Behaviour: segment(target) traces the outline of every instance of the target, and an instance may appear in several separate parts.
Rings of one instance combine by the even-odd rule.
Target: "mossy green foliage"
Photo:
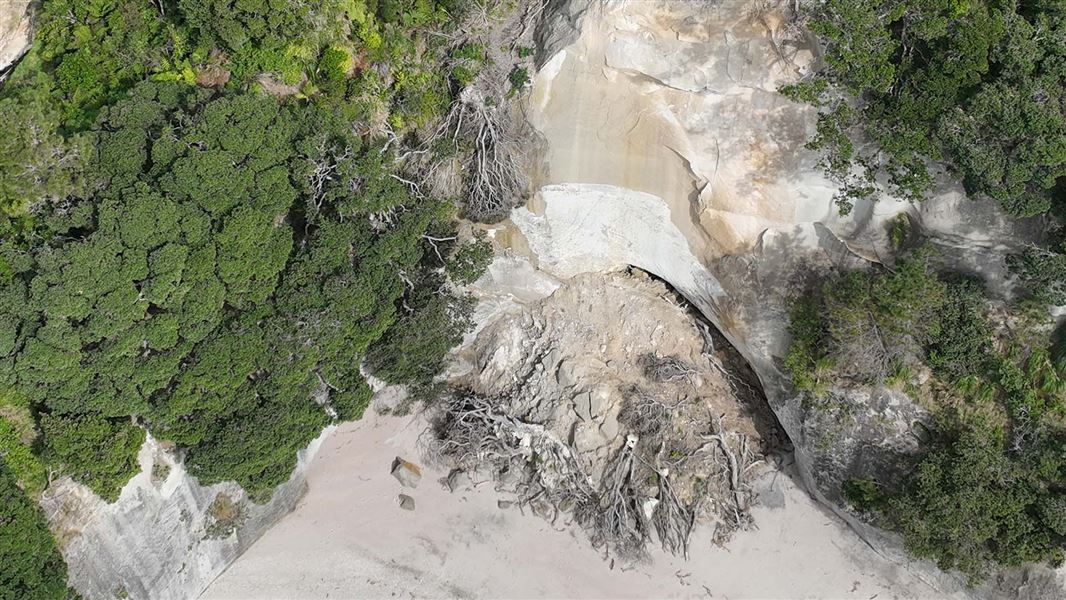
[[[524,67],[516,67],[509,73],[509,81],[510,85],[509,96],[512,96],[523,91],[530,81],[529,71]]]
[[[421,399],[429,399],[435,390],[434,379],[439,372],[450,349],[459,343],[470,324],[474,302],[472,297],[434,292],[447,287],[446,282],[464,285],[472,283],[483,274],[492,255],[492,246],[482,233],[463,243],[459,243],[452,227],[438,224],[423,240],[423,262],[415,280],[411,280],[412,290],[400,302],[398,322],[368,349],[367,364],[377,376],[388,383],[409,383],[412,393]]]
[[[406,301],[405,313],[401,315],[396,326],[390,329],[381,340],[371,346],[367,356],[367,364],[377,376],[389,383],[409,383],[416,394],[426,396],[450,349],[460,342],[463,334],[468,327],[473,306],[472,298],[441,295],[427,291],[409,296]],[[432,290],[427,285],[421,289]]]
[[[59,600],[67,597],[67,575],[66,566],[57,548],[39,507],[23,493],[3,457],[0,457],[0,566],[0,600],[49,599]]]
[[[455,246],[452,203],[414,196],[392,173],[394,157],[378,141],[355,132],[394,130],[401,138],[438,117],[451,103],[447,45],[429,31],[451,27],[453,17],[470,5],[454,0],[331,0],[313,5],[292,0],[251,0],[234,4],[212,0],[52,0],[43,5],[33,48],[0,91],[0,326],[0,454],[18,485],[4,488],[25,503],[45,489],[49,474],[70,475],[112,501],[138,468],[137,454],[147,433],[179,445],[188,470],[204,484],[235,479],[259,503],[290,475],[297,453],[331,421],[360,419],[372,395],[359,366],[371,363],[389,382],[410,383],[427,398],[444,358],[468,326],[471,303],[454,285],[476,279],[488,258],[486,245]],[[8,570],[5,553],[0,597],[52,597],[51,583]],[[263,75],[300,90],[289,101],[258,93]],[[36,522],[18,516],[18,531],[32,532]]]
[[[339,86],[346,78],[349,70],[352,66],[352,59],[348,51],[343,48],[335,47],[329,47],[322,52],[317,65],[317,74],[321,82],[326,85]]]
[[[883,0],[825,0],[808,6],[809,26],[825,46],[825,69],[813,78],[782,89],[787,96],[821,107],[817,133],[808,146],[823,152],[825,170],[844,185],[837,197],[842,213],[849,211],[854,201],[875,194],[874,175],[885,176],[891,193],[919,201],[931,188],[934,180],[928,166],[930,160],[943,160],[959,177],[970,194],[995,198],[1013,215],[1033,215],[1049,210],[1055,182],[1066,174],[1066,27],[1066,15],[1055,2],[978,1],[960,2],[953,0],[887,2]],[[878,144],[875,151],[860,151],[852,141],[867,135]]]
[[[67,417],[46,414],[41,417],[40,423],[44,445],[42,458],[47,464],[89,486],[108,502],[115,501],[126,482],[140,470],[135,458],[145,438],[145,431],[131,422],[129,418],[121,419],[106,419],[98,415]]]
[[[150,0],[50,0],[43,3],[33,49],[40,63],[27,65],[16,74],[16,79],[26,78],[51,89],[53,98],[61,108],[62,121],[67,129],[84,130],[92,125],[101,107],[117,99],[135,83],[153,74],[180,71],[187,66],[188,45],[182,29],[160,15],[159,8],[170,3],[155,4]]]
[[[85,188],[84,166],[90,151],[89,137],[85,135],[73,135],[67,138],[59,133],[61,115],[47,93],[36,88],[26,88],[16,97],[0,97],[0,162],[0,235],[9,238],[23,234],[32,227],[32,220],[26,212],[28,206],[63,203],[69,196],[81,193]],[[5,275],[0,264],[0,277]]]
[[[1022,285],[1020,290],[1023,296],[1042,307],[1062,305],[1066,304],[1066,254],[1062,253],[1063,247],[1062,242],[1051,244],[1050,248],[1029,246],[1020,253],[1008,257],[1008,264],[1013,272],[1018,275]],[[1055,233],[1061,236],[1061,231]]]
[[[485,271],[493,256],[493,247],[484,232],[479,231],[468,243],[461,245],[447,261],[445,265],[446,272],[450,278],[458,283],[466,285],[475,282]]]
[[[284,0],[247,0],[237,3],[226,0],[177,0],[178,8],[191,29],[197,33],[201,43],[218,47],[230,53],[239,53],[252,47],[269,50],[279,48],[305,34],[311,25],[311,4]]]
[[[1062,560],[1065,539],[1062,534],[1064,495],[1060,488],[1066,480],[1066,459],[1062,450],[1062,438],[1029,441],[1021,451],[1006,452],[1008,445],[1002,428],[973,420],[942,433],[935,446],[921,461],[899,490],[880,500],[887,523],[902,533],[908,549],[917,556],[935,560],[942,569],[959,569],[974,583],[981,581],[992,565],[1017,566],[1026,562]]]
[[[451,77],[459,88],[464,87],[474,81],[478,73],[488,59],[486,50],[482,44],[468,43],[459,46],[451,52],[450,61],[452,68]]]
[[[14,475],[20,486],[31,498],[35,498],[46,488],[48,481],[47,468],[33,450],[38,434],[33,416],[24,402],[9,395],[0,397],[0,455]]]
[[[0,211],[4,216],[0,231],[27,232],[37,209],[48,204],[60,204],[86,187],[82,169],[92,141],[78,133],[91,129],[101,112],[124,97],[133,85],[146,79],[194,85],[201,74],[236,91],[254,86],[263,73],[284,84],[299,87],[300,93],[344,110],[347,118],[379,129],[386,122],[397,132],[424,126],[445,111],[451,101],[444,43],[425,31],[449,27],[468,4],[447,0],[427,1],[328,0],[314,5],[293,0],[252,0],[235,4],[219,0],[188,0],[156,2],[149,0],[54,0],[43,4],[32,50],[0,92],[0,103],[5,118],[0,128]]]

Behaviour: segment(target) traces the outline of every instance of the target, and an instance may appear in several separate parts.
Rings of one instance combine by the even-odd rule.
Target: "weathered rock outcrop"
[[[254,504],[239,486],[230,482],[204,487],[186,472],[181,462],[150,436],[138,454],[142,471],[124,487],[117,502],[107,504],[87,488],[67,478],[54,482],[41,502],[68,566],[71,585],[86,598],[183,599],[197,597],[229,564],[284,515],[292,510],[306,489],[305,470],[322,441],[332,432],[332,426],[300,453],[296,469],[288,481],[277,488],[266,504]]]
[[[31,41],[34,0],[6,0],[0,8],[0,81],[2,81],[8,70],[29,48]]]

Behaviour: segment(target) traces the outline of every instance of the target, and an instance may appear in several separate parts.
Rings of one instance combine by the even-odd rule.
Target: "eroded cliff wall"
[[[52,484],[41,502],[68,566],[71,586],[86,598],[117,598],[179,600],[197,597],[223,570],[278,520],[293,509],[306,490],[306,469],[323,440],[333,431],[331,426],[300,453],[294,474],[265,503],[257,504],[234,482],[204,486],[188,474],[174,453],[149,436],[138,456],[142,470],[123,489],[118,500],[109,505],[85,487],[66,477]]]

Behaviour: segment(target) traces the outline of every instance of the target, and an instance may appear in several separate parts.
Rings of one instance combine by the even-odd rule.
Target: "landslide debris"
[[[469,473],[474,480],[493,480],[498,490],[514,497],[513,502],[553,522],[560,519],[575,522],[606,555],[629,561],[642,559],[653,542],[672,554],[686,554],[695,524],[710,523],[716,543],[728,540],[733,532],[751,526],[750,508],[758,500],[749,483],[763,466],[767,451],[749,408],[737,398],[739,379],[723,365],[708,329],[703,330],[669,288],[640,272],[587,275],[571,279],[547,297],[505,314],[483,327],[467,348],[475,365],[435,407],[425,444],[432,459],[456,472]]]

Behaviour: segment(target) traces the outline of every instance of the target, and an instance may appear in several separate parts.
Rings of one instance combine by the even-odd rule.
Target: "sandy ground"
[[[696,530],[690,561],[654,552],[651,563],[628,568],[606,561],[588,545],[582,533],[559,522],[554,526],[535,516],[497,507],[499,496],[488,483],[466,493],[448,494],[437,481],[444,474],[426,468],[420,487],[406,491],[417,500],[415,512],[400,510],[397,495],[404,491],[388,471],[395,455],[415,459],[421,424],[417,419],[368,416],[363,421],[342,426],[326,441],[310,468],[308,493],[296,510],[261,538],[208,589],[203,598],[382,598],[405,597],[523,598],[921,598],[934,596],[932,590],[906,570],[881,558],[834,518],[822,512],[788,477],[780,474],[765,481],[764,504],[753,512],[759,529],[738,534],[725,549],[711,545],[708,530]]]

